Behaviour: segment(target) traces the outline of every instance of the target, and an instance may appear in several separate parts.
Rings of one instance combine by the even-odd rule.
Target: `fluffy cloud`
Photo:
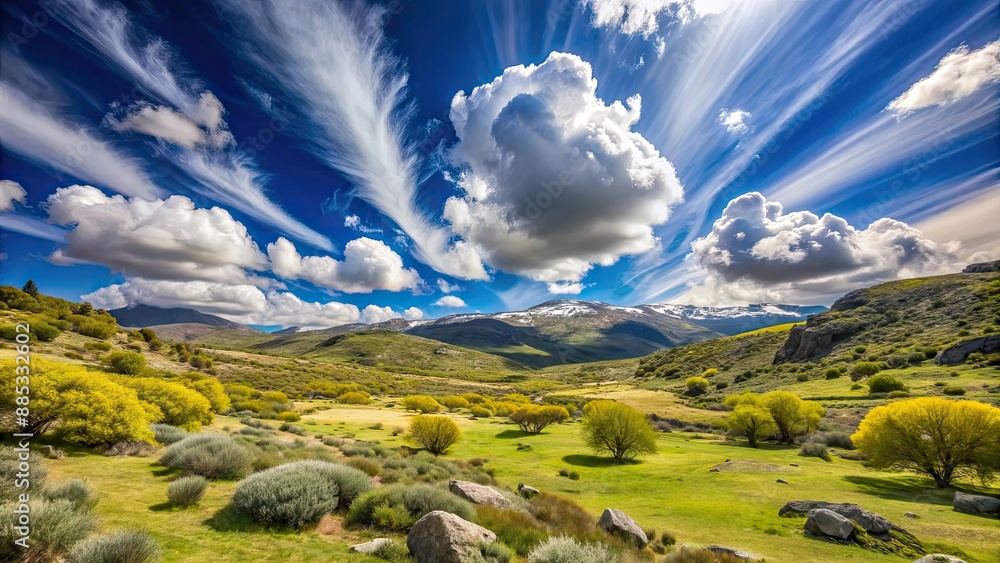
[[[242,0],[220,0],[221,6],[251,39],[241,53],[270,79],[276,90],[282,91],[292,100],[289,105],[306,126],[292,128],[302,135],[315,155],[331,167],[350,177],[356,186],[356,194],[392,219],[414,243],[411,248],[416,258],[440,272],[463,279],[485,279],[489,278],[477,254],[467,243],[452,243],[453,234],[430,219],[417,203],[417,155],[404,138],[407,76],[399,59],[393,55],[383,32],[385,8],[358,2],[350,3],[315,0],[246,2]]]
[[[568,283],[553,282],[546,285],[549,293],[558,295],[561,294],[576,295],[580,294],[586,285],[579,283]]]
[[[810,294],[835,293],[885,280],[941,272],[953,266],[957,245],[953,243],[942,245],[928,239],[918,230],[904,223],[887,218],[879,219],[863,230],[855,229],[844,219],[828,213],[820,217],[807,211],[785,212],[779,202],[769,202],[758,192],[746,194],[730,201],[708,235],[693,242],[689,259],[707,271],[709,280],[695,294],[705,298],[712,293],[723,294],[736,301],[755,295],[773,299],[794,290]]]
[[[460,298],[456,296],[451,295],[447,295],[439,299],[432,304],[440,307],[456,308],[460,308],[467,307],[467,304]]]
[[[396,318],[401,318],[400,314],[394,311],[388,306],[381,307],[374,305],[367,305],[361,313],[361,322],[367,324],[371,324],[383,322]]]
[[[752,115],[748,112],[740,109],[727,109],[722,110],[719,115],[717,121],[724,126],[729,133],[739,136],[746,134],[752,129],[748,122]]]
[[[200,97],[197,104],[190,108],[189,113],[192,117],[164,106],[156,106],[143,101],[126,109],[124,117],[118,118],[109,115],[106,121],[109,126],[118,131],[132,131],[152,136],[191,149],[199,145],[203,145],[215,148],[221,148],[236,142],[223,119],[224,108],[216,96],[210,92],[204,92]]]
[[[645,37],[655,34],[659,28],[658,18],[663,14],[668,14],[683,22],[688,22],[694,19],[722,12],[739,4],[741,0],[580,0],[581,5],[591,8],[593,13],[591,22],[594,27],[608,27],[618,29],[621,33],[631,35],[641,34]]]
[[[131,278],[125,282],[107,287],[80,297],[98,307],[110,309],[140,304],[145,304],[162,307],[191,307],[203,312],[219,315],[241,323],[283,327],[296,326],[304,328],[323,328],[356,322],[362,317],[356,306],[337,302],[321,303],[304,301],[292,293],[272,291],[266,293],[257,287],[246,284],[227,284],[201,281],[183,282]]]
[[[449,293],[458,292],[463,290],[463,288],[457,284],[451,284],[446,280],[439,278],[437,281],[437,285],[440,290],[444,293]]]
[[[95,187],[76,185],[58,190],[47,199],[50,222],[74,227],[66,236],[67,246],[56,251],[50,258],[53,262],[67,264],[82,262],[100,264],[127,275],[166,280],[200,280],[231,283],[246,283],[250,281],[244,270],[263,270],[268,262],[249,235],[244,225],[234,219],[222,208],[198,209],[190,199],[182,196],[172,196],[164,200],[127,199],[119,195],[109,197]]]
[[[318,286],[348,293],[369,293],[374,290],[400,291],[404,289],[416,289],[422,281],[416,270],[404,268],[401,257],[383,242],[363,237],[348,242],[344,251],[344,259],[340,261],[324,256],[301,256],[289,240],[281,238],[266,247],[274,273],[286,279],[302,279]]]
[[[422,310],[416,307],[410,307],[403,312],[403,317],[407,320],[419,320],[423,318],[424,314]]]
[[[890,103],[886,109],[900,115],[932,106],[941,105],[966,97],[988,84],[1000,81],[1000,41],[994,41],[975,51],[971,51],[964,45],[948,53],[939,63],[931,74],[914,84],[904,93]]]
[[[0,211],[10,211],[14,209],[14,202],[25,203],[27,193],[21,185],[17,182],[9,180],[0,180]]]
[[[671,205],[682,200],[682,189],[672,165],[643,137],[630,129],[640,117],[640,97],[630,97],[626,106],[617,101],[609,105],[596,96],[597,83],[590,65],[573,54],[552,53],[543,64],[511,67],[491,82],[476,88],[468,95],[461,91],[453,98],[450,115],[459,139],[450,156],[463,170],[457,181],[465,196],[448,199],[443,214],[457,232],[476,248],[493,268],[548,282],[581,280],[594,264],[611,265],[621,256],[643,253],[657,246],[652,227],[667,221]]]

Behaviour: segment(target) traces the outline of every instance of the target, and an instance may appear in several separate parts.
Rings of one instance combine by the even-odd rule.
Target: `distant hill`
[[[827,311],[828,307],[773,304],[764,303],[729,307],[701,307],[690,305],[666,304],[653,304],[646,307],[663,314],[685,320],[726,335],[734,335],[774,325],[805,320],[809,316]]]
[[[164,325],[194,324],[225,328],[248,332],[260,332],[252,328],[214,315],[204,313],[188,308],[164,308],[142,304],[108,311],[117,321],[121,326],[134,328],[153,327]]]

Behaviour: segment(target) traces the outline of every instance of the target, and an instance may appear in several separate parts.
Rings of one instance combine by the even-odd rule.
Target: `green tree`
[[[783,391],[774,391],[764,395],[762,399],[773,420],[779,435],[779,441],[789,443],[797,436],[805,435],[816,430],[825,412],[824,408],[817,402],[803,400],[791,392]]]
[[[23,286],[22,291],[32,297],[37,298],[39,294],[39,291],[37,286],[33,280],[29,279]]]
[[[417,411],[426,414],[440,411],[442,407],[434,398],[426,395],[411,395],[402,398],[401,403],[407,411]]]
[[[582,425],[584,442],[596,452],[609,452],[617,462],[623,462],[645,454],[654,454],[657,450],[655,432],[646,417],[636,409],[624,404],[606,400],[596,400],[585,405]]]
[[[1000,470],[1000,408],[970,400],[954,401],[941,398],[926,397],[899,401],[872,409],[861,422],[858,430],[851,438],[856,448],[867,456],[871,467],[882,469],[911,471],[932,477],[939,488],[947,488],[955,478],[963,476],[976,476],[985,483]]]
[[[137,352],[119,350],[110,353],[101,360],[108,365],[118,373],[126,375],[138,375],[146,366],[146,361],[143,355]]]
[[[436,456],[442,454],[461,439],[461,431],[455,422],[447,416],[439,415],[418,415],[410,422],[408,437],[421,445]]]
[[[548,405],[541,405],[525,404],[509,414],[509,418],[520,426],[523,431],[533,433],[539,433],[546,427],[551,424],[561,422],[569,419],[569,412],[563,407]]]
[[[468,400],[460,396],[450,395],[439,398],[438,402],[450,411],[454,411],[465,408],[469,408],[470,404]]]
[[[756,448],[759,442],[775,432],[777,428],[769,411],[758,404],[750,403],[743,403],[737,405],[728,416],[730,431],[747,438],[750,446]]]
[[[120,378],[120,384],[135,391],[141,400],[156,406],[162,412],[162,418],[153,422],[160,422],[181,428],[192,432],[200,430],[203,424],[210,424],[213,419],[211,403],[204,396],[180,383],[154,378]]]

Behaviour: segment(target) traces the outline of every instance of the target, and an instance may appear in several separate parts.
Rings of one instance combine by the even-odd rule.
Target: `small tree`
[[[696,377],[690,377],[686,379],[685,384],[687,388],[687,394],[693,396],[700,395],[706,392],[709,385],[709,381],[703,377]]]
[[[102,360],[111,367],[118,373],[128,375],[138,375],[146,366],[146,361],[143,355],[137,352],[119,350],[111,353]]]
[[[657,451],[655,431],[642,413],[630,406],[612,401],[600,400],[588,403],[584,409],[584,416],[582,420],[584,442],[596,452],[608,451],[617,462],[623,462],[644,454],[653,454]]]
[[[851,438],[857,449],[868,456],[870,466],[881,469],[907,470],[931,476],[939,488],[947,488],[956,477],[974,475],[986,483],[1000,468],[1000,409],[987,404],[967,400],[955,401],[939,398],[924,397],[896,402],[874,408],[861,422],[858,430]]]
[[[777,430],[776,426],[770,412],[758,404],[748,403],[738,404],[728,417],[730,431],[734,432],[747,438],[750,446],[756,448],[760,440],[764,439]]]
[[[763,401],[771,416],[779,434],[779,441],[789,443],[797,436],[808,434],[816,430],[825,412],[824,408],[818,403],[811,401],[804,401],[793,393],[785,391],[774,391],[763,395]]]
[[[851,376],[852,380],[857,381],[863,378],[872,376],[878,373],[883,367],[877,362],[862,361],[855,363],[851,370]]]
[[[450,411],[454,411],[465,408],[469,408],[470,404],[468,400],[460,396],[452,395],[442,397],[437,401]]]
[[[461,432],[456,423],[450,417],[439,415],[418,415],[411,420],[408,437],[421,445],[436,456],[442,454],[453,445],[461,439]]]
[[[516,423],[526,432],[539,433],[546,427],[551,424],[564,421],[569,419],[569,412],[563,407],[550,405],[544,406],[528,404],[520,407],[509,415],[509,418]]]
[[[432,397],[425,395],[411,395],[403,398],[401,402],[405,409],[409,411],[417,411],[424,414],[437,412],[441,410],[442,406]]]
[[[22,289],[23,292],[33,297],[37,298],[39,293],[38,288],[33,280],[29,279],[25,284]]]

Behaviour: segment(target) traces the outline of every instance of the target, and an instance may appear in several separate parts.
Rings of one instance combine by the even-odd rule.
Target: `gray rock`
[[[496,542],[496,536],[493,532],[450,513],[438,510],[430,512],[415,523],[408,534],[406,542],[409,550],[418,563],[470,563],[480,557],[479,545]]]
[[[388,538],[376,538],[368,542],[351,546],[350,550],[354,552],[369,554],[373,553],[380,547],[385,544],[393,542]]]
[[[493,488],[466,481],[454,480],[449,481],[449,488],[452,493],[466,500],[475,504],[492,506],[503,509],[512,507],[512,502]]]
[[[997,261],[971,264],[965,267],[962,271],[964,273],[981,273],[1000,272],[1000,260]]]
[[[805,524],[805,529],[817,535],[821,535],[842,540],[847,540],[854,534],[854,525],[851,520],[831,510],[820,508],[809,510],[807,521]]]
[[[989,354],[1000,351],[1000,336],[994,335],[969,340],[943,350],[934,358],[934,362],[939,365],[952,365],[964,362],[968,355],[977,352]]]
[[[640,548],[644,547],[650,542],[639,525],[622,511],[615,509],[608,508],[603,513],[597,524],[599,528],[611,534],[616,535],[633,544]]]
[[[526,499],[530,499],[540,494],[540,492],[538,489],[519,483],[518,488],[519,493]]]
[[[921,517],[915,513],[911,512],[904,512],[903,516],[909,518],[918,519]]]
[[[966,563],[966,561],[957,557],[945,554],[930,554],[912,562],[913,563]]]
[[[953,506],[956,511],[976,515],[1000,515],[1000,499],[989,496],[969,494],[961,492],[956,492],[954,497]]]
[[[43,445],[38,448],[39,453],[47,458],[51,458],[55,455],[55,451],[52,445]]]
[[[776,483],[782,484],[786,484],[788,483],[786,480],[779,478],[776,481]]]
[[[779,511],[779,517],[787,514],[804,516],[814,509],[820,508],[829,510],[856,522],[869,533],[879,535],[886,534],[892,529],[902,530],[880,515],[866,510],[855,504],[845,503],[832,503],[820,501],[789,501]]]
[[[745,561],[757,561],[761,559],[759,556],[742,550],[721,546],[712,545],[705,548],[707,550],[719,555],[727,555],[734,558]]]

